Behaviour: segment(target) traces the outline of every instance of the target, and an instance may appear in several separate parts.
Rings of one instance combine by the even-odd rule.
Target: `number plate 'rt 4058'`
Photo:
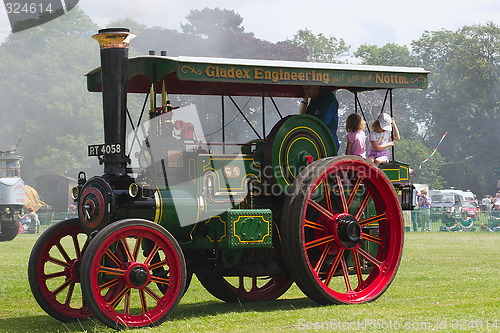
[[[88,156],[98,156],[112,154],[118,154],[122,152],[122,149],[121,144],[101,144],[97,145],[92,145],[88,146]]]

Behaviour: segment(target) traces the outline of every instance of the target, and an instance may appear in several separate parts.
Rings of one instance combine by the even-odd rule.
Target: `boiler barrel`
[[[187,186],[176,186],[175,188],[163,189],[157,190],[149,199],[145,200],[144,199],[135,201],[132,208],[128,211],[127,215],[120,218],[141,218],[153,221],[161,225],[176,237],[186,237],[193,228],[195,223],[199,221],[199,208],[191,187]]]

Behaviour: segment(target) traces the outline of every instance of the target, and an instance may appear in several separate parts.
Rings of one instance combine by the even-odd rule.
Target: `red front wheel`
[[[374,300],[384,293],[394,278],[401,258],[403,243],[403,231],[402,212],[393,187],[383,172],[363,159],[351,156],[327,158],[313,163],[304,169],[296,179],[285,202],[281,226],[284,258],[288,268],[296,283],[305,294],[320,304],[345,303],[362,303]]]
[[[127,219],[110,224],[101,230],[92,240],[89,245],[82,262],[82,290],[88,306],[94,315],[105,324],[111,327],[116,328],[155,326],[165,321],[178,304],[185,288],[186,276],[186,264],[180,247],[172,235],[165,229],[159,225],[149,221],[136,219]]]

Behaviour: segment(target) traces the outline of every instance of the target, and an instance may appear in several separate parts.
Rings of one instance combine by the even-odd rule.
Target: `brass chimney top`
[[[120,48],[128,48],[131,40],[136,37],[136,34],[130,33],[130,29],[120,28],[111,28],[109,29],[102,29],[98,31],[98,34],[93,35],[92,38],[96,40],[99,44],[101,49]]]

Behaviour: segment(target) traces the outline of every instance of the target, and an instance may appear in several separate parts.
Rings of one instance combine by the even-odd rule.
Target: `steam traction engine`
[[[24,183],[20,176],[20,161],[24,158],[17,155],[17,150],[10,150],[12,151],[0,152],[0,241],[9,241],[13,239],[17,236],[19,229],[18,215],[20,215],[25,204],[25,196]]]
[[[48,314],[64,322],[94,316],[110,327],[139,327],[160,325],[177,306],[193,274],[212,295],[227,302],[270,300],[279,298],[294,281],[306,295],[320,304],[369,302],[376,299],[387,289],[395,275],[400,261],[403,242],[402,211],[393,184],[381,170],[359,158],[349,156],[333,158],[337,149],[328,128],[315,117],[303,115],[285,117],[277,123],[266,138],[243,144],[239,154],[217,154],[201,147],[192,146],[192,134],[176,135],[171,133],[184,130],[186,124],[172,121],[166,93],[213,95],[259,96],[264,93],[284,97],[301,97],[302,84],[318,84],[313,74],[334,75],[334,69],[322,67],[303,69],[295,67],[271,67],[265,62],[219,60],[147,56],[128,59],[128,44],[134,36],[125,29],[104,29],[94,36],[101,48],[101,68],[87,74],[89,91],[102,91],[103,101],[105,144],[89,146],[89,155],[98,156],[104,167],[104,175],[89,178],[81,171],[73,194],[78,204],[78,218],[63,221],[49,228],[35,244],[29,263],[29,281],[36,300]],[[134,153],[126,149],[127,93],[145,92],[153,102],[146,137],[142,138],[136,133],[128,139],[141,144]],[[266,71],[289,73],[289,81],[252,81],[249,75],[258,71],[265,77]],[[398,75],[424,79],[408,87],[423,88],[427,72],[410,68]],[[342,82],[329,77],[328,83],[333,90],[342,87]],[[156,108],[155,95],[163,95],[161,108]],[[130,158],[133,154],[138,160],[138,166],[131,169]],[[380,82],[380,90],[389,83]]]

